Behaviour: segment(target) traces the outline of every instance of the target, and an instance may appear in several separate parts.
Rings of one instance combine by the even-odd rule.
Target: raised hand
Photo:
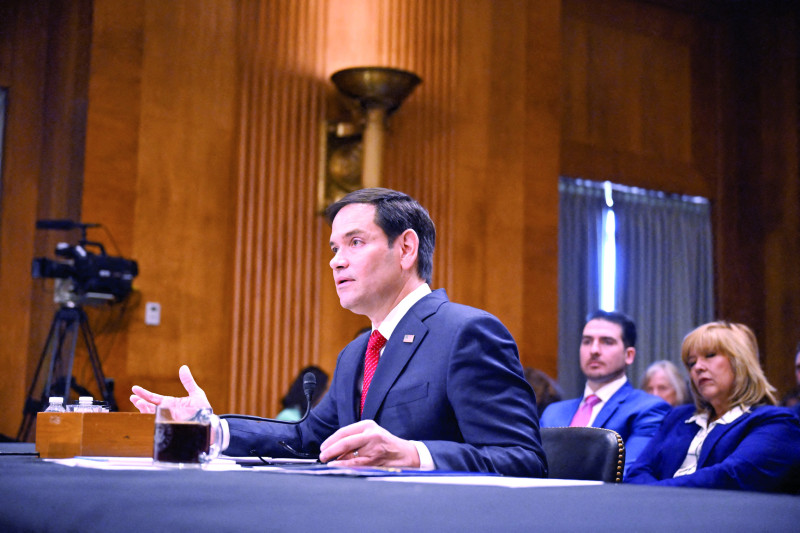
[[[179,368],[179,377],[189,396],[181,397],[164,396],[147,390],[137,385],[132,387],[133,394],[129,397],[132,403],[141,413],[154,413],[157,405],[167,404],[171,407],[188,408],[192,408],[197,409],[202,408],[211,407],[204,391],[199,387],[194,379],[188,366],[184,365]]]

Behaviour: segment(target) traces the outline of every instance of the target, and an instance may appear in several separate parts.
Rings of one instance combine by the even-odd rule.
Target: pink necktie
[[[574,416],[570,424],[571,427],[586,427],[590,420],[593,408],[596,404],[600,402],[600,398],[597,396],[592,394],[586,398],[584,402]]]
[[[380,357],[380,351],[387,341],[377,329],[372,332],[369,340],[365,356],[363,385],[362,390],[360,406],[360,413],[363,412],[366,396]]]

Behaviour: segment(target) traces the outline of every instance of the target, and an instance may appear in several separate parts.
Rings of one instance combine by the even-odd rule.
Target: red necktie
[[[380,357],[380,351],[387,341],[377,329],[372,332],[369,340],[365,356],[363,385],[360,406],[360,413],[363,412],[366,396]]]
[[[600,398],[597,396],[592,394],[586,398],[584,402],[574,416],[570,424],[571,427],[587,427],[590,420],[593,408],[596,404],[600,402]]]

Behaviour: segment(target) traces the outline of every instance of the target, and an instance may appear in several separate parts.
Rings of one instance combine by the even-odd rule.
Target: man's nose
[[[346,265],[346,261],[341,252],[337,252],[333,257],[329,263],[331,268],[335,270],[338,268],[342,268]]]

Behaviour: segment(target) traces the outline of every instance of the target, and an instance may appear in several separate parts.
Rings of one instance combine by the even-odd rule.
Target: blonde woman
[[[752,330],[745,325],[725,322],[713,322],[699,327],[687,335],[682,344],[682,359],[690,376],[696,404],[676,407],[665,419],[659,430],[631,468],[625,481],[632,483],[796,493],[800,488],[800,421],[787,409],[775,406],[774,388],[768,383],[758,362],[758,346]]]

